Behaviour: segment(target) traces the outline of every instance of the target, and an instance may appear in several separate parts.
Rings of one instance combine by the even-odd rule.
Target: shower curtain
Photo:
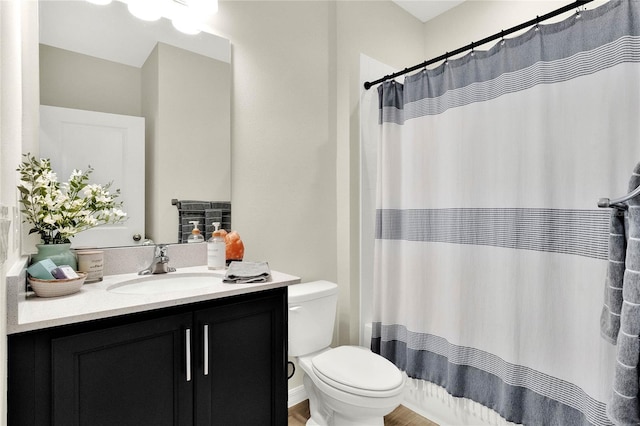
[[[405,78],[404,83],[388,81],[379,86],[380,138],[378,160],[372,349],[394,362],[409,375],[414,391],[439,392],[461,407],[476,403],[495,411],[505,421],[535,425],[612,424],[606,413],[615,363],[615,346],[601,338],[599,326],[608,254],[609,209],[597,209],[598,198],[624,195],[635,164],[640,160],[640,2],[614,0],[597,8],[580,11],[561,22],[533,27],[522,35],[500,41],[487,51],[476,51]]]

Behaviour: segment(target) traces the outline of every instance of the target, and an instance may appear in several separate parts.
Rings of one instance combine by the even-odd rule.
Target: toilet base
[[[333,426],[384,426],[384,420],[379,418],[373,419],[359,419],[355,422],[342,418],[337,418],[340,416],[336,416],[333,422]],[[323,426],[316,422],[312,419],[310,419],[306,422],[306,426]]]
[[[336,426],[384,426],[384,417],[366,418],[350,419],[335,413],[333,420],[333,425]]]
[[[305,424],[307,426],[384,426],[384,418],[382,417],[364,418],[352,419],[345,417],[338,413],[334,412],[330,418],[328,423],[320,423],[316,422],[313,418],[309,418]]]
[[[309,405],[311,417],[307,422],[306,426],[384,426],[384,416],[394,410],[401,403],[403,396],[401,391],[395,396],[388,398],[359,400],[359,403],[355,405],[343,396],[337,399],[333,396],[335,390],[328,393],[319,389],[309,375],[313,373],[308,359],[301,358],[298,363],[304,372],[303,383],[309,399]]]

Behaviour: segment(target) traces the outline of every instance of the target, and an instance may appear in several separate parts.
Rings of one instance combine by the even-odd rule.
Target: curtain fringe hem
[[[406,388],[409,401],[414,403],[418,407],[427,408],[429,398],[436,399],[454,413],[456,417],[471,416],[481,420],[486,424],[498,426],[516,426],[517,424],[506,420],[493,410],[481,404],[466,398],[452,396],[442,387],[430,382],[421,379],[407,378]]]

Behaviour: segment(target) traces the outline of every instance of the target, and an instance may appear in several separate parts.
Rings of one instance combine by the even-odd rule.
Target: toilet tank
[[[292,285],[288,287],[288,356],[301,356],[315,352],[330,346],[332,340],[337,306],[338,288],[337,284],[326,281],[316,281],[312,282]]]

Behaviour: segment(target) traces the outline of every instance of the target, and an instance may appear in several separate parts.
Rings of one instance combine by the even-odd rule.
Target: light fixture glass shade
[[[173,18],[172,22],[173,26],[179,31],[186,34],[193,35],[200,33],[199,24],[196,20],[185,16]]]
[[[92,3],[98,5],[106,5],[111,3],[113,1],[111,0],[86,0],[90,3]]]
[[[147,21],[154,21],[159,19],[162,15],[162,11],[158,3],[161,2],[150,0],[130,0],[128,3],[128,9],[131,14],[140,19]]]

